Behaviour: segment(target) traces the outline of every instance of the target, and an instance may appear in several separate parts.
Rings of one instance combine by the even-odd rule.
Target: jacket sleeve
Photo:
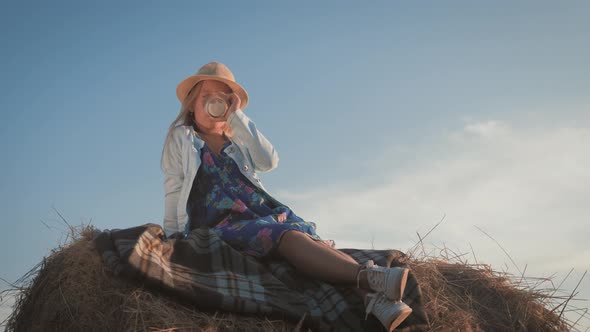
[[[279,157],[277,152],[269,141],[257,128],[254,122],[246,116],[241,109],[238,109],[228,117],[228,123],[234,132],[234,136],[241,141],[245,145],[252,160],[255,171],[264,172],[270,171],[278,166]]]
[[[181,143],[178,129],[176,129],[164,148],[161,164],[161,169],[163,172],[165,177],[164,181],[165,201],[165,210],[163,222],[163,227],[167,236],[179,231],[177,212],[177,206],[184,177],[182,166],[181,149]]]

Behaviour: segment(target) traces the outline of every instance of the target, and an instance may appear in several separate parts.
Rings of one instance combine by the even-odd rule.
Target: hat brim
[[[223,78],[217,76],[207,75],[194,75],[188,77],[179,83],[176,90],[177,98],[183,103],[189,92],[199,81],[206,80],[214,80],[222,82],[228,85],[231,89],[234,92],[238,95],[241,101],[240,109],[244,110],[248,103],[248,95],[244,88],[239,84],[233,81]]]

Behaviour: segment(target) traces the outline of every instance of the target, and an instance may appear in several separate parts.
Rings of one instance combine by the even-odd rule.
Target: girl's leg
[[[366,290],[371,289],[369,288],[368,281],[365,273],[359,275],[358,286],[362,287],[357,289],[356,279],[355,275],[355,284],[353,289],[362,299],[364,304],[366,305],[366,295],[370,292]],[[346,253],[336,249],[325,246],[329,249],[340,255],[345,259],[349,261],[354,264],[358,265],[360,270],[365,267],[360,266],[356,260]]]
[[[356,287],[357,279],[357,273],[362,266],[351,257],[345,253],[315,241],[305,234],[299,231],[288,231],[282,236],[277,249],[278,253],[294,265],[297,270],[312,277],[320,279],[329,282],[347,284],[353,286],[356,291],[364,300],[366,293],[366,289],[369,289],[366,273],[360,273],[360,283],[361,289]]]

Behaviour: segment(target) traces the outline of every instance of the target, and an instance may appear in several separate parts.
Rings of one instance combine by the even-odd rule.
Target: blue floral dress
[[[324,240],[316,234],[316,224],[310,221],[306,221],[298,216],[286,206],[274,203],[265,192],[251,183],[240,171],[237,164],[224,150],[232,142],[226,142],[223,146],[219,157],[205,144],[201,150],[201,163],[193,184],[189,198],[188,205],[190,229],[197,228],[202,225],[209,227],[231,246],[245,254],[257,257],[264,257],[276,254],[275,251],[282,236],[286,231],[297,230],[326,245],[334,248],[335,244],[333,240]],[[282,223],[279,219],[280,214],[285,214],[286,218]]]

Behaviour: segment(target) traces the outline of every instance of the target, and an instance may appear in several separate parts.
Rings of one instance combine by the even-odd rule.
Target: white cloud
[[[445,220],[425,241],[429,254],[436,254],[437,248],[448,247],[473,262],[474,255],[480,263],[491,264],[493,269],[517,274],[526,269],[526,277],[552,277],[553,286],[547,283],[538,286],[552,288],[558,285],[570,270],[575,269],[562,286],[558,295],[569,295],[586,270],[590,270],[590,127],[557,124],[522,128],[500,121],[469,122],[460,130],[454,131],[419,146],[407,147],[392,145],[386,153],[360,165],[359,169],[369,169],[367,174],[351,181],[295,193],[284,191],[275,196],[287,203],[302,217],[316,222],[321,236],[335,240],[338,248],[392,248],[406,251],[416,243],[418,231],[423,237],[445,214]],[[590,281],[587,276],[578,289],[577,299],[590,299]],[[496,243],[480,231],[476,226],[488,233],[509,253],[510,259]],[[572,321],[579,319],[579,313],[571,311],[565,315]],[[590,324],[585,317],[579,324]],[[577,303],[578,307],[587,307],[586,303]]]
[[[510,132],[510,128],[505,124],[495,121],[489,121],[485,122],[480,122],[470,123],[465,126],[463,131],[459,133],[460,136],[467,134],[473,135],[474,137],[481,138],[489,139],[494,138],[501,138]]]
[[[277,196],[292,207],[301,217],[318,222],[318,234],[334,239],[339,247],[371,247],[372,239],[376,248],[396,248],[404,250],[415,244],[417,230],[423,235],[446,214],[445,221],[427,238],[436,245],[444,244],[468,250],[471,243],[479,260],[502,266],[508,261],[496,244],[474,227],[479,226],[497,240],[511,255],[521,268],[528,263],[528,271],[537,271],[549,275],[557,268],[590,269],[589,245],[586,239],[590,237],[590,128],[557,125],[534,128],[517,128],[512,124],[498,121],[469,122],[460,130],[446,134],[436,140],[411,149],[393,146],[389,152],[377,158],[371,167],[372,179],[377,175],[382,179],[377,185],[373,180],[369,186],[363,179],[326,188],[311,188],[306,192],[291,193],[287,191],[279,192]],[[403,157],[407,162],[399,163]]]

